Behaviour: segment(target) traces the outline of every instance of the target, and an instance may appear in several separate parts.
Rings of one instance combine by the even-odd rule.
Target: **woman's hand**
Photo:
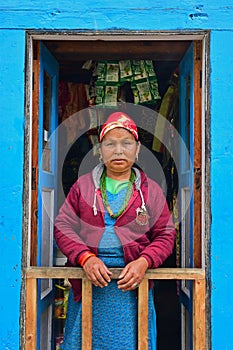
[[[122,271],[119,277],[120,280],[116,283],[118,283],[118,288],[123,290],[124,291],[133,290],[138,287],[141,282],[148,267],[148,263],[146,259],[143,257],[141,257],[136,260],[129,263],[126,266]]]
[[[112,274],[106,266],[98,257],[92,256],[91,257],[87,259],[83,266],[83,268],[85,272],[88,279],[96,286],[98,286],[102,288],[108,285],[108,282],[112,281],[111,280],[110,276]]]

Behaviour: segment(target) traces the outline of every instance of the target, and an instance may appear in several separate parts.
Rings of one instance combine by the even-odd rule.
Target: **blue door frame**
[[[57,140],[55,131],[58,123],[58,71],[59,67],[57,62],[44,45],[40,42],[40,87],[39,110],[39,141],[38,148],[39,170],[38,199],[38,266],[53,266],[54,262],[53,220],[56,213],[56,185],[57,147]],[[38,325],[37,346],[37,350],[44,350],[46,345],[46,350],[53,349],[52,336],[53,303],[54,299],[53,284],[52,280],[38,280],[38,316],[37,321]]]
[[[181,267],[185,268],[194,267],[193,250],[194,250],[193,241],[194,212],[193,193],[193,172],[194,150],[194,48],[192,43],[182,60],[179,67],[180,85],[180,133],[183,143],[180,148],[180,166],[179,170],[180,174],[179,179],[180,195],[181,231]],[[193,350],[192,314],[193,312],[192,308],[193,290],[191,281],[181,281],[180,298],[181,304],[182,336],[182,350]]]

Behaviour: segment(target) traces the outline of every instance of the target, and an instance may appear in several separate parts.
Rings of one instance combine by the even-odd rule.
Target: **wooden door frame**
[[[39,117],[40,85],[40,79],[36,79],[36,77],[40,77],[40,41],[33,41],[33,70],[32,103],[32,112],[33,116],[32,121],[32,165],[31,174],[32,178],[31,183],[31,227],[30,250],[30,266],[37,266],[38,256],[38,235],[37,231],[38,221],[37,223],[38,215],[38,190],[39,168],[38,150],[39,146],[39,135],[38,131],[39,125]]]
[[[208,131],[209,119],[209,83],[208,79],[209,47],[209,31],[177,31],[173,32],[167,31],[163,32],[157,31],[135,32],[130,32],[124,33],[115,31],[98,33],[92,32],[82,33],[76,31],[64,34],[63,32],[27,31],[27,37],[25,112],[26,118],[25,146],[24,181],[24,217],[23,240],[24,244],[23,249],[23,268],[27,268],[31,266],[36,266],[37,262],[37,214],[38,182],[38,125],[39,81],[33,78],[34,74],[38,76],[40,65],[39,61],[40,55],[39,42],[43,40],[105,40],[110,42],[114,40],[120,41],[129,40],[135,41],[146,40],[153,40],[157,41],[162,40],[191,40],[195,43],[195,59],[197,62],[194,66],[195,97],[194,104],[194,160],[194,209],[198,219],[194,224],[194,230],[201,234],[195,237],[195,243],[194,267],[208,267],[209,260],[208,256],[209,248],[210,214],[209,182],[209,165],[208,161],[209,149],[209,135]],[[21,311],[21,317],[22,335],[21,340],[23,345],[25,334],[25,312]],[[22,305],[25,305],[26,292],[25,287],[26,277],[24,273],[23,279],[22,298]],[[207,296],[209,301],[209,288],[207,284]],[[205,204],[205,217],[202,211]],[[209,311],[207,318],[210,319]],[[205,246],[202,245],[205,239]],[[199,74],[202,69],[202,75]],[[206,339],[210,339],[209,335]],[[210,303],[208,309],[210,309]]]

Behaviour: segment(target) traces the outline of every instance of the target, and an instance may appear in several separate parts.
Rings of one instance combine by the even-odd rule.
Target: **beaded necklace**
[[[134,171],[131,170],[131,173],[127,190],[124,200],[121,206],[121,207],[116,214],[113,213],[110,207],[107,196],[106,183],[106,169],[104,169],[103,173],[100,180],[100,190],[101,188],[103,202],[107,210],[111,217],[115,219],[121,215],[125,209],[127,205],[131,195],[134,181],[136,177]]]

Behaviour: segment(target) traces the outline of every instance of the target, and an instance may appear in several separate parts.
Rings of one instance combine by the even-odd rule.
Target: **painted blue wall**
[[[94,30],[117,29],[136,30],[145,29],[149,30],[192,29],[200,28],[211,29],[211,28],[220,29],[231,27],[233,8],[231,0],[196,1],[188,0],[184,1],[166,0],[159,0],[155,1],[147,0],[125,0],[123,4],[121,1],[108,0],[91,1],[61,0],[57,1],[49,0],[42,1],[38,0],[15,0],[6,2],[0,0],[0,25],[5,28],[40,28],[53,29],[57,28],[62,29],[90,29]]]
[[[211,206],[212,214],[211,237],[211,275],[212,291],[211,308],[212,330],[212,350],[225,350],[233,348],[232,316],[233,312],[233,274],[232,270],[233,262],[233,236],[232,232],[233,222],[232,200],[233,196],[233,127],[232,96],[233,66],[233,5],[231,0],[194,1],[164,0],[153,1],[149,0],[142,2],[138,0],[121,2],[107,0],[95,1],[59,0],[61,1],[21,0],[7,1],[0,0],[0,41],[1,45],[0,62],[0,104],[1,108],[0,119],[1,134],[0,139],[0,187],[1,191],[0,230],[1,261],[0,268],[0,349],[19,349],[19,328],[21,275],[22,231],[23,158],[24,146],[24,73],[25,51],[25,29],[68,30],[139,30],[183,30],[204,29],[211,30],[210,62],[211,66],[210,83],[211,119],[210,123],[211,143]]]
[[[211,204],[212,214],[211,237],[211,254],[212,298],[212,335],[213,349],[233,349],[233,336],[232,332],[233,322],[233,295],[232,291],[233,287],[233,213],[232,205],[233,189],[233,113],[231,91],[233,76],[233,31],[214,31],[211,36]]]
[[[0,196],[1,200],[0,209],[0,310],[0,349],[19,349],[19,337],[20,333],[19,322],[21,279],[22,232],[22,206],[23,184],[24,139],[24,75],[25,35],[24,31],[8,30],[0,30],[0,41],[1,45],[0,60],[0,171]]]

